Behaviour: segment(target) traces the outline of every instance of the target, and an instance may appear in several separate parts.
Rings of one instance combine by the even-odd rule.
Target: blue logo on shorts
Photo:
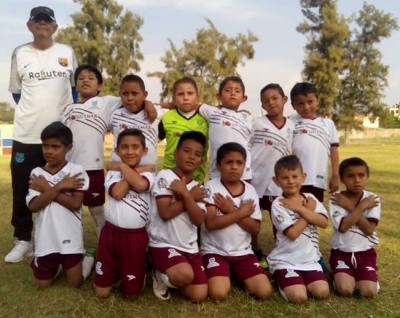
[[[25,157],[24,153],[16,153],[15,156],[15,160],[17,163],[21,163],[24,162],[25,158]]]

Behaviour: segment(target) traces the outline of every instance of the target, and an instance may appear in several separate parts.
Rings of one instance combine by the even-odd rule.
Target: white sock
[[[89,276],[93,267],[94,263],[94,258],[90,256],[86,256],[86,254],[83,259],[82,266],[82,274],[84,278],[85,281]]]
[[[92,217],[95,224],[96,232],[98,238],[99,238],[101,230],[105,223],[104,211],[104,207],[102,206],[90,206],[88,208],[90,212]]]
[[[176,288],[174,289],[178,288],[176,287],[170,283],[169,278],[166,274],[159,272],[159,276],[160,278],[156,277],[159,279],[161,279],[162,282],[167,286],[171,288]]]

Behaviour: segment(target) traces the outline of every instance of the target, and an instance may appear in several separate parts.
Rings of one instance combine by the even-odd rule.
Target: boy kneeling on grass
[[[32,170],[29,183],[30,187],[26,200],[27,206],[36,215],[35,228],[35,251],[31,266],[36,280],[36,284],[40,287],[49,287],[62,269],[65,269],[67,284],[74,287],[79,287],[89,275],[94,262],[93,254],[84,256],[82,220],[82,214],[81,207],[84,195],[83,191],[88,188],[89,179],[83,167],[66,161],[65,156],[72,148],[72,131],[60,122],[54,122],[45,128],[41,134],[43,156],[47,163],[45,167],[38,167]]]

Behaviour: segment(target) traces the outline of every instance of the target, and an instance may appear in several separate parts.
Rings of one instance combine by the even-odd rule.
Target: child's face
[[[222,181],[228,183],[232,183],[236,182],[240,180],[243,174],[245,167],[246,162],[242,154],[238,152],[232,151],[227,154],[221,161],[221,162],[216,164],[216,168],[220,171]]]
[[[228,81],[222,90],[221,94],[217,94],[217,97],[220,102],[222,106],[236,111],[239,109],[240,104],[246,101],[247,97],[244,93],[241,84],[233,81]]]
[[[306,175],[299,167],[293,170],[288,170],[283,168],[278,171],[277,175],[273,177],[273,181],[282,189],[283,194],[288,196],[293,195],[300,193],[300,190],[303,183],[305,181]]]
[[[122,104],[126,110],[133,113],[137,113],[143,109],[143,104],[147,97],[147,91],[143,91],[139,83],[135,82],[124,82],[121,86],[120,91],[120,95]]]
[[[140,162],[141,158],[147,153],[147,148],[144,148],[142,144],[140,139],[136,136],[131,136],[127,135],[122,138],[119,145],[116,149],[116,154],[121,157],[122,162],[132,167],[137,166]]]
[[[192,111],[196,109],[198,105],[198,95],[195,88],[192,84],[188,83],[181,83],[183,84],[179,84],[174,95],[173,101],[177,107],[177,109],[184,113],[187,113]]]
[[[72,145],[66,146],[58,139],[54,138],[50,138],[42,141],[42,152],[48,166],[53,168],[57,168],[64,165],[66,160],[65,158],[67,153],[72,149]]]
[[[95,73],[92,72],[88,70],[82,70],[78,76],[77,78],[76,89],[79,93],[82,98],[91,98],[97,96],[99,91],[102,89],[102,85],[98,83],[97,77],[96,77]]]
[[[314,93],[310,93],[306,95],[299,95],[295,96],[291,102],[293,107],[301,117],[310,119],[314,119],[316,117],[316,113],[318,108],[318,100]]]
[[[193,140],[188,139],[183,142],[180,146],[174,153],[174,157],[176,164],[180,171],[186,174],[190,174],[194,171],[201,166],[203,160],[204,148],[201,144]]]
[[[287,98],[286,96],[282,96],[276,89],[268,89],[261,95],[261,99],[262,107],[268,114],[270,117],[274,117],[283,116],[283,112],[285,103],[287,102]]]
[[[367,171],[365,166],[349,166],[344,172],[341,181],[345,186],[347,191],[355,194],[360,193],[362,193],[364,189],[365,189],[368,182],[368,178]]]

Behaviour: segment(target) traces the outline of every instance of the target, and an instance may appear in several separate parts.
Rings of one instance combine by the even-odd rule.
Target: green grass
[[[399,229],[400,219],[399,209],[400,203],[400,171],[399,167],[400,145],[392,143],[387,145],[369,144],[345,146],[340,148],[340,157],[360,156],[369,163],[371,170],[369,189],[379,195],[382,200],[382,219],[377,229],[381,241],[378,247],[379,279],[383,291],[373,300],[369,301],[357,298],[346,299],[338,297],[333,292],[327,301],[312,301],[300,306],[286,303],[276,292],[268,301],[256,301],[238,289],[234,288],[228,301],[221,303],[207,301],[199,305],[190,304],[182,298],[179,292],[174,292],[170,301],[163,302],[156,299],[152,294],[150,276],[146,288],[142,295],[134,302],[125,301],[117,292],[103,302],[95,298],[92,291],[93,277],[89,278],[81,289],[68,288],[62,275],[51,288],[40,290],[35,287],[33,277],[27,261],[11,265],[0,262],[0,317],[153,317],[219,317],[338,317],[400,317],[400,268],[399,264],[400,254],[400,233]],[[11,212],[11,189],[8,157],[0,157],[0,226],[2,230],[0,234],[0,257],[4,257],[12,246],[12,228],[9,223]],[[270,251],[272,247],[271,226],[267,216],[265,216],[259,241],[266,252]],[[94,245],[96,241],[94,230],[90,215],[85,210],[84,223],[86,245]],[[330,228],[321,232],[320,247],[326,259],[330,255],[328,242],[331,232]]]

